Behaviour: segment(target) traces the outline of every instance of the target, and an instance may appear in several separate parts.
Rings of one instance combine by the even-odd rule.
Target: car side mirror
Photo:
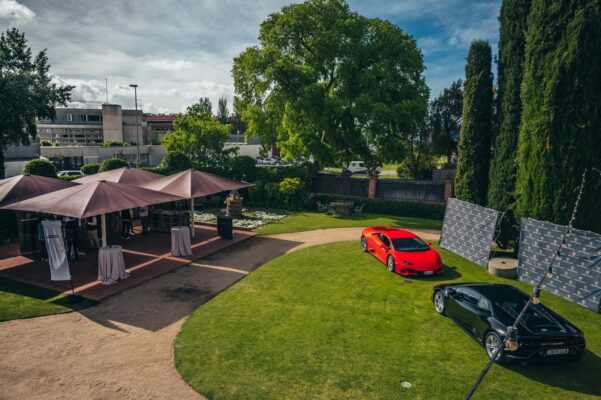
[[[430,241],[426,241],[426,243],[428,246],[432,246],[432,243]]]

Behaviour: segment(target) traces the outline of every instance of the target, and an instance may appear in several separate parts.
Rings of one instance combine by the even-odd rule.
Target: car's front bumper
[[[531,342],[521,343],[517,351],[513,352],[505,351],[505,355],[508,359],[525,361],[544,362],[549,362],[570,361],[579,360],[583,355],[586,350],[585,342],[583,338],[576,338],[572,339],[562,339],[548,340],[540,342]],[[567,351],[562,354],[552,354],[560,349]]]
[[[426,270],[421,270],[411,269],[411,267],[405,267],[407,266],[399,268],[399,274],[403,276],[412,276],[419,277],[438,276],[444,274],[444,267],[435,267],[434,269]]]

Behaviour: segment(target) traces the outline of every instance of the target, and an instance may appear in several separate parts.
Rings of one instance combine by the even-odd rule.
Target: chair
[[[329,210],[329,206],[318,201],[316,201],[317,208],[319,212],[328,212]]]
[[[364,203],[360,205],[355,207],[353,211],[356,214],[361,214],[363,211],[365,204],[366,203]]]

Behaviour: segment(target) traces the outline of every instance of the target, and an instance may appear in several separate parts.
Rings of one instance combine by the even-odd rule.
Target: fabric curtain
[[[69,267],[62,234],[61,221],[42,221],[47,249],[50,268],[51,280],[56,281],[70,280],[71,278]]]

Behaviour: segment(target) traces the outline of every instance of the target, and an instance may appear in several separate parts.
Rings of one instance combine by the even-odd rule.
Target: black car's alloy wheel
[[[395,270],[395,265],[394,258],[391,256],[389,256],[387,260],[387,268],[389,272],[394,272]]]
[[[486,334],[485,339],[484,346],[485,344],[485,349],[489,358],[492,359],[496,351],[502,346],[503,342],[499,335],[494,332],[490,332]],[[503,351],[500,351],[497,355],[495,362],[499,363],[503,363]]]
[[[361,249],[363,252],[367,252],[368,251],[366,238],[363,236],[362,236],[360,241],[361,243]]]
[[[444,314],[445,312],[445,299],[444,295],[441,290],[437,290],[434,294],[434,305],[436,312],[440,314]]]

